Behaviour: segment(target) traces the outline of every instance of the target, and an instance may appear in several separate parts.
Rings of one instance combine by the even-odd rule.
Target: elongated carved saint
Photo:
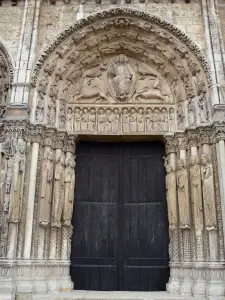
[[[169,228],[172,230],[176,229],[178,224],[177,211],[176,192],[176,176],[172,166],[169,164],[167,164],[166,167],[167,174],[166,177],[166,182],[167,198],[168,208]]]
[[[201,162],[202,166],[201,171],[202,175],[203,195],[204,206],[205,218],[206,229],[208,230],[212,230],[216,229],[216,217],[215,196],[214,187],[213,170],[212,165],[213,164],[209,163],[209,158],[207,154],[203,154],[201,158]]]
[[[69,158],[66,162],[65,175],[65,195],[63,211],[63,217],[62,215],[63,221],[63,225],[66,226],[70,226],[71,224],[72,215],[73,209],[74,193],[75,177],[75,162],[73,158]]]
[[[2,221],[4,206],[5,197],[6,183],[6,173],[4,160],[2,160],[2,163],[0,173],[0,215],[1,213],[0,218],[0,229],[2,225]]]
[[[10,221],[13,222],[17,223],[19,221],[20,217],[20,210],[22,198],[23,185],[23,181],[25,166],[25,144],[23,141],[19,141],[18,144],[17,150],[15,156],[14,170],[13,181],[13,187],[12,204],[10,208]]]
[[[190,174],[191,194],[191,199],[193,207],[193,212],[195,229],[196,231],[203,230],[203,221],[202,202],[202,197],[201,182],[201,178],[200,167],[198,163],[198,159],[196,156],[192,156],[190,160]]]
[[[178,195],[179,212],[180,220],[180,228],[182,229],[186,229],[190,227],[189,207],[189,203],[188,194],[189,196],[188,189],[188,178],[187,171],[184,165],[184,161],[180,158],[177,163],[177,171],[176,175],[177,179]]]
[[[59,228],[61,227],[61,222],[62,212],[64,200],[64,155],[61,151],[56,154],[55,164],[54,183],[53,199],[52,218],[52,227]]]
[[[42,176],[41,190],[40,209],[40,216],[39,221],[41,226],[46,226],[49,224],[50,218],[50,213],[51,201],[52,193],[53,173],[53,153],[51,150],[47,150],[45,154],[45,159],[44,157]]]

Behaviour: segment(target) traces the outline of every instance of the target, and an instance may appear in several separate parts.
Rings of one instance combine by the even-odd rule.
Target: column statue
[[[18,145],[16,150],[14,167],[13,182],[13,193],[12,197],[13,199],[12,204],[10,210],[10,218],[11,222],[16,223],[19,221],[20,217],[20,209],[22,198],[23,184],[23,180],[25,168],[25,143],[22,141],[18,141]]]
[[[190,175],[191,195],[191,199],[193,207],[193,213],[195,228],[196,231],[201,230],[203,230],[203,223],[202,204],[202,199],[201,182],[201,178],[200,167],[198,162],[198,158],[195,156],[191,156],[190,161]]]
[[[188,195],[189,197],[188,188],[188,178],[187,171],[184,165],[184,161],[180,158],[177,163],[177,171],[176,175],[177,179],[178,195],[179,212],[180,220],[180,228],[182,229],[186,229],[190,228],[189,206],[189,200]]]
[[[212,165],[209,161],[209,158],[207,154],[203,154],[201,158],[201,163],[202,165],[201,170],[202,176],[203,196],[204,205],[205,217],[206,229],[208,230],[212,230],[216,229],[217,225],[216,218],[215,195],[214,191],[214,187],[213,170]]]
[[[40,208],[40,216],[39,221],[40,225],[45,226],[49,225],[50,215],[50,211],[52,194],[53,174],[53,152],[49,149],[45,152],[44,159],[42,173],[41,189]]]
[[[59,228],[61,227],[61,221],[62,211],[64,200],[64,154],[63,154],[60,149],[60,152],[56,153],[55,163],[54,184],[53,198],[52,217],[52,227]]]
[[[0,229],[2,225],[2,223],[3,214],[4,208],[5,195],[6,187],[6,173],[4,160],[2,160],[2,163],[0,173],[0,219],[1,223],[0,224]]]
[[[177,216],[177,212],[176,193],[176,177],[175,173],[171,164],[167,164],[166,167],[167,174],[166,177],[166,182],[167,198],[168,208],[169,228],[172,229],[172,230],[177,229],[178,220]]]
[[[75,162],[73,158],[71,157],[69,157],[66,162],[65,175],[65,181],[64,179],[65,185],[65,197],[64,201],[63,214],[62,219],[63,217],[63,225],[66,226],[70,226],[71,224],[72,215],[73,211],[74,194],[75,176]]]

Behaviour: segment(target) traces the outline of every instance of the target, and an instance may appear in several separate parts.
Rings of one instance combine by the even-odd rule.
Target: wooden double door
[[[114,290],[135,291],[164,291],[169,277],[168,254],[168,223],[165,184],[165,174],[163,158],[164,152],[164,147],[161,143],[155,142],[127,143],[108,143],[82,142],[77,145],[76,154],[76,175],[74,209],[72,224],[73,228],[71,256],[71,275],[75,289],[110,291]]]

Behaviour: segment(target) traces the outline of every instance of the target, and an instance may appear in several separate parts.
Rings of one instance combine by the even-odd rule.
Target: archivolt
[[[101,35],[104,31],[105,40],[108,46],[116,41],[125,43],[125,49],[132,45],[128,50],[136,55],[143,55],[146,60],[147,58],[149,52],[157,52],[157,56],[163,59],[165,65],[158,64],[166,72],[165,66],[168,64],[173,66],[176,72],[181,73],[181,77],[188,77],[189,75],[197,75],[202,71],[205,75],[205,84],[208,88],[211,84],[211,78],[208,65],[203,53],[185,34],[173,25],[155,16],[150,15],[141,11],[124,8],[116,8],[91,15],[77,22],[73,25],[65,29],[62,33],[58,35],[52,43],[46,48],[33,69],[32,83],[35,84],[43,67],[52,57],[56,50],[64,49],[64,54],[59,56],[64,62],[68,58],[67,54],[71,54],[71,50],[83,52],[79,46],[82,43],[86,45],[86,49],[93,52],[94,48],[99,49],[104,41]],[[155,42],[159,41],[158,50],[152,42],[155,37]],[[112,30],[121,33],[121,35],[112,35]],[[148,57],[152,61],[156,62],[153,57]],[[181,58],[182,63],[178,63],[178,58]],[[61,60],[60,65],[63,64]]]
[[[6,47],[2,41],[0,39],[0,65],[2,68],[2,70],[4,65],[5,74],[6,72],[7,74],[7,80],[9,83],[10,85],[13,81],[13,61],[8,52]]]

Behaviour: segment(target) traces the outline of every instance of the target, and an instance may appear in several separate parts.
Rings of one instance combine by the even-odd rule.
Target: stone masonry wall
[[[17,6],[12,6],[11,1],[4,1],[2,2],[2,6],[0,6],[0,40],[6,45],[7,49],[10,53],[14,60],[15,62],[17,55],[17,53],[19,45],[21,29],[24,9],[24,5],[25,1],[21,0],[17,2]]]

